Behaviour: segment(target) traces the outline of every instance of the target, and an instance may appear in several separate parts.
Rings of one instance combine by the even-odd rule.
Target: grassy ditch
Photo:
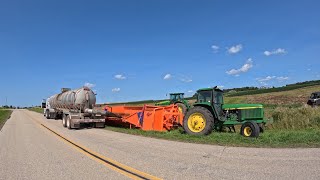
[[[207,136],[194,136],[183,133],[182,129],[175,130],[167,132],[144,131],[137,129],[128,129],[116,127],[106,127],[107,130],[115,131],[117,132],[149,137],[176,141],[193,143],[218,145],[229,146],[256,147],[271,147],[275,148],[302,147],[320,147],[320,130],[318,129],[293,130],[267,130],[258,137],[260,138],[246,138],[242,136],[238,133],[218,132],[213,132]]]
[[[9,119],[12,112],[11,110],[4,110],[0,109],[0,131],[8,118]]]
[[[239,128],[236,128],[238,133],[224,132],[213,132],[207,136],[195,136],[184,134],[182,128],[168,132],[143,131],[138,129],[133,129],[114,127],[106,127],[106,129],[118,132],[162,139],[185,142],[207,144],[211,144],[229,146],[259,147],[311,147],[320,147],[320,108],[300,107],[293,107],[289,106],[283,107],[273,106],[266,109],[266,116],[274,119],[274,123],[266,127],[265,132],[260,134],[259,138],[245,138],[239,134]]]

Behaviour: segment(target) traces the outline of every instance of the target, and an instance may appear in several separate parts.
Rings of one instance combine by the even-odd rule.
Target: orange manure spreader
[[[106,117],[106,123],[110,123],[125,124],[129,125],[130,128],[138,128],[145,131],[166,131],[171,130],[178,127],[182,125],[183,118],[183,114],[179,110],[177,105],[161,106],[151,106],[147,105],[141,106],[122,106],[106,106],[105,109],[107,111],[118,115],[118,117]]]

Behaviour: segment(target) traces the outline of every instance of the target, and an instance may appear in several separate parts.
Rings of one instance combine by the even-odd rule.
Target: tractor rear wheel
[[[241,127],[240,134],[244,136],[245,137],[258,137],[260,132],[260,128],[258,124],[254,121],[247,121],[249,122],[245,122]]]
[[[211,133],[213,129],[214,122],[214,118],[212,114],[208,109],[204,107],[196,106],[189,110],[184,117],[183,123],[183,127],[185,131],[187,134],[196,135],[207,135]]]
[[[185,104],[181,103],[177,103],[174,105],[177,105],[180,113],[181,113],[185,114],[187,110],[187,108]]]

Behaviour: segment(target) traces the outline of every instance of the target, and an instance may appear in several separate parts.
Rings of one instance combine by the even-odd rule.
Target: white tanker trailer
[[[98,110],[94,109],[96,101],[95,93],[89,88],[84,86],[84,87],[74,90],[67,88],[62,88],[60,93],[52,96],[42,103],[42,108],[44,108],[44,116],[48,119],[62,119],[62,123],[64,127],[71,129],[76,128],[80,128],[80,124],[88,124],[94,127],[98,127],[105,128],[105,119],[108,113],[108,112],[102,110]]]

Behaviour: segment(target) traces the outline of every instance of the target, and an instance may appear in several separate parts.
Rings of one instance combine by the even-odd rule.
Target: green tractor
[[[179,111],[183,113],[184,115],[190,107],[187,100],[184,99],[184,93],[170,93],[170,99],[165,101],[160,102],[155,104],[157,106],[167,106],[173,104],[177,105],[179,109]]]
[[[259,104],[224,104],[223,95],[223,91],[216,87],[212,88],[208,88],[200,89],[197,92],[197,102],[187,112],[184,117],[183,123],[183,127],[186,133],[194,135],[207,135],[211,133],[213,129],[220,130],[227,126],[231,132],[231,127],[235,133],[234,125],[241,125],[240,134],[246,137],[258,137],[260,132],[262,133],[264,126],[269,120],[264,118],[264,112],[263,105]]]

